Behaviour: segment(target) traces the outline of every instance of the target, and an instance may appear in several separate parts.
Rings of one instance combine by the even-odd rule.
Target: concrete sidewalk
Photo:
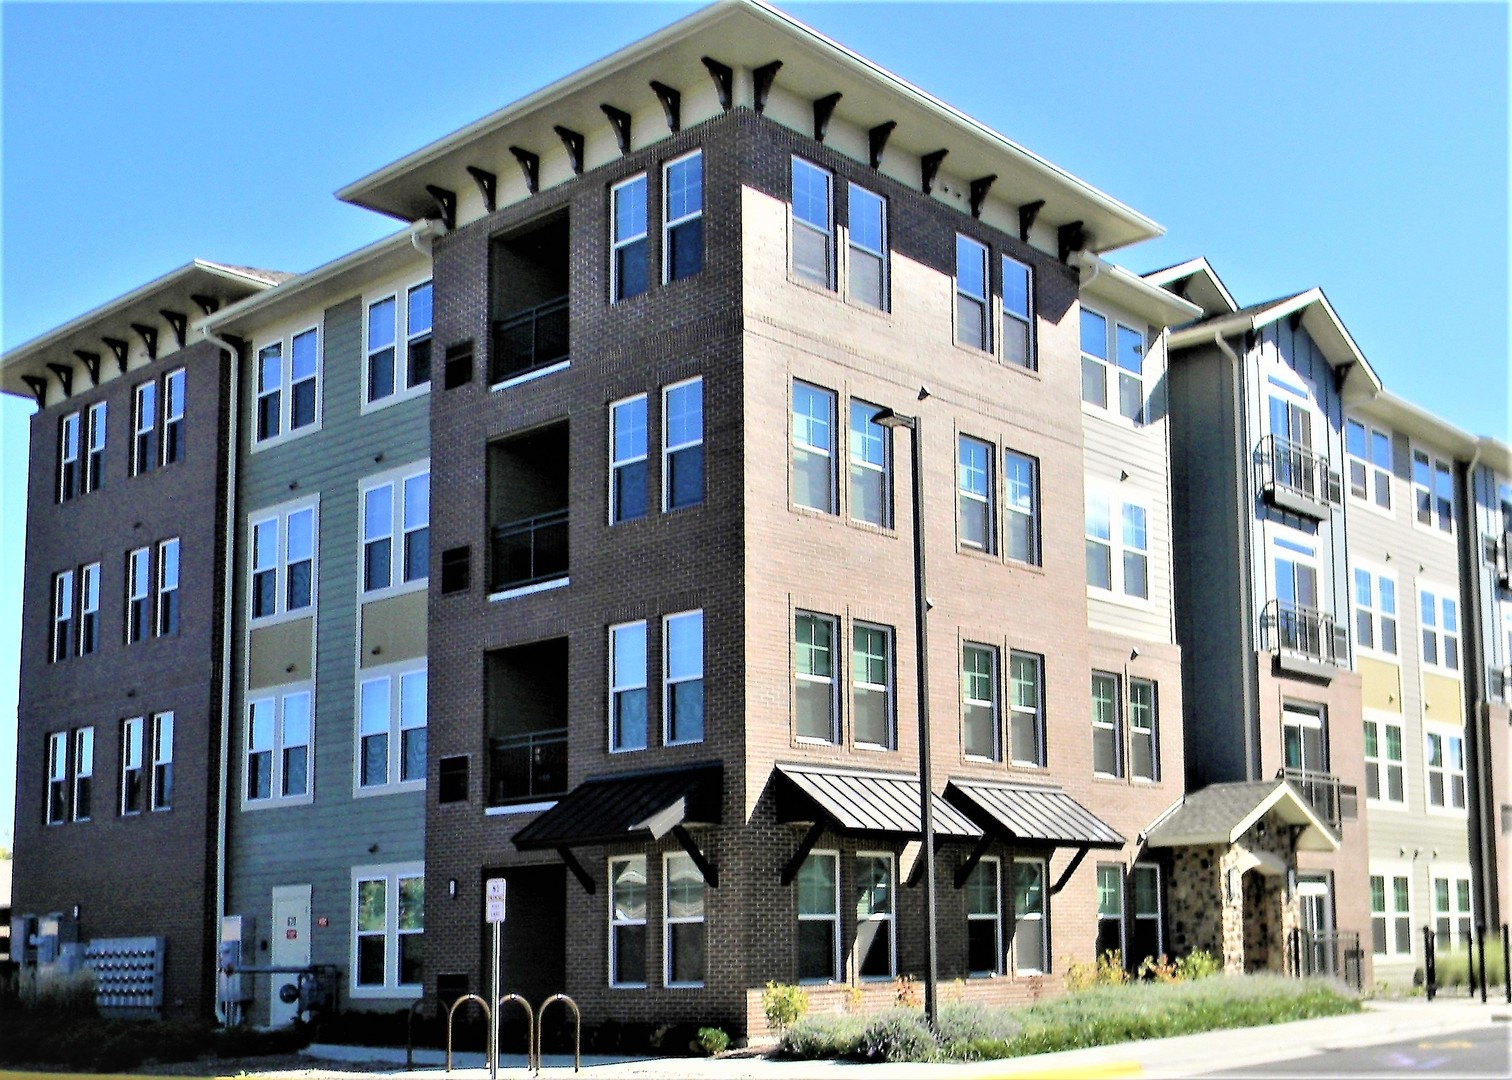
[[[1501,1024],[1512,1034],[1512,1005],[1442,998],[1437,1001],[1369,1001],[1362,1013],[1261,1027],[1233,1029],[1012,1059],[960,1064],[896,1064],[858,1065],[844,1062],[775,1060],[761,1057],[677,1058],[584,1057],[581,1075],[586,1078],[665,1080],[759,1080],[841,1076],[909,1080],[946,1076],[968,1078],[1104,1078],[1141,1076],[1182,1077],[1272,1063],[1334,1049],[1376,1045]],[[386,1076],[433,1080],[441,1073],[443,1055],[436,1051],[417,1051],[415,1069],[405,1072],[403,1051],[316,1045],[304,1053],[311,1058],[311,1070],[269,1076],[351,1075],[355,1071],[382,1071]],[[481,1053],[456,1054],[454,1075],[460,1080],[486,1080],[488,1075]],[[542,1077],[572,1076],[571,1056],[546,1055]],[[527,1077],[523,1053],[501,1056],[500,1078]]]

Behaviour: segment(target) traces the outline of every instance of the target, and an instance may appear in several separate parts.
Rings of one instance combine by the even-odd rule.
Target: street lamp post
[[[900,414],[888,407],[873,415],[873,422],[889,430],[906,427],[911,433],[911,460],[916,649],[920,814],[925,880],[925,1015],[931,1030],[938,1031],[936,943],[936,884],[932,794],[932,779],[928,696],[927,601],[922,495],[921,423],[919,417]]]

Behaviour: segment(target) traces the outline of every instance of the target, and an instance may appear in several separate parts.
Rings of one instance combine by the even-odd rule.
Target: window
[[[1357,567],[1354,573],[1355,584],[1356,646],[1361,649],[1394,657],[1398,654],[1396,608],[1396,584],[1394,578],[1384,574],[1373,574],[1370,570]]]
[[[1326,773],[1329,768],[1328,756],[1327,717],[1326,710],[1322,705],[1292,702],[1284,702],[1282,711],[1283,727],[1283,767],[1310,773]]]
[[[255,441],[262,442],[278,437],[282,430],[283,345],[281,341],[259,348],[256,368],[257,382]]]
[[[428,577],[428,561],[430,473],[427,469],[377,482],[369,481],[363,492],[362,578],[364,592],[380,591],[396,586],[423,583]],[[394,562],[398,552],[398,567]]]
[[[993,503],[994,485],[991,470],[993,450],[990,445],[966,436],[960,436],[958,442],[958,482],[959,538],[962,546],[988,552],[993,551],[995,510]]]
[[[1132,870],[1133,916],[1130,931],[1129,947],[1125,959],[1125,968],[1136,971],[1145,958],[1158,959],[1165,954],[1163,939],[1161,883],[1159,866],[1151,864],[1136,864]]]
[[[1411,915],[1409,879],[1405,876],[1370,875],[1370,892],[1373,953],[1378,956],[1411,956],[1412,950]]]
[[[853,663],[852,727],[855,744],[891,750],[894,737],[894,704],[892,682],[892,628],[858,623],[853,626]]]
[[[1093,672],[1091,680],[1093,754],[1094,775],[1113,777],[1123,777],[1121,749],[1119,676],[1107,673]]]
[[[1460,810],[1466,809],[1466,780],[1463,736],[1431,731],[1425,733],[1427,761],[1428,806]]]
[[[1414,449],[1412,453],[1412,481],[1414,497],[1415,516],[1418,523],[1449,533],[1453,532],[1454,498],[1452,473],[1449,464],[1420,449]]]
[[[644,173],[611,187],[611,296],[614,301],[624,300],[644,293],[648,287],[647,220],[647,179]]]
[[[57,732],[48,735],[48,777],[45,810],[45,820],[47,824],[60,824],[66,822],[68,815],[68,750],[69,736],[67,732]]]
[[[849,491],[850,515],[852,519],[883,527],[891,526],[890,441],[886,429],[872,421],[880,408],[853,398],[849,404]]]
[[[123,721],[121,728],[120,812],[122,816],[136,815],[142,812],[144,789],[143,765],[144,717],[135,717]]]
[[[794,156],[791,162],[791,223],[792,269],[796,277],[823,288],[833,288],[833,241],[832,178],[831,173]]]
[[[665,388],[663,398],[663,465],[665,510],[671,510],[699,504],[703,501],[704,460],[703,453],[703,385],[700,377]]]
[[[647,744],[647,661],[646,622],[638,621],[610,628],[610,750],[617,751],[646,749]]]
[[[257,412],[255,438],[257,442],[265,442],[315,425],[318,419],[320,390],[320,341],[318,327],[311,327],[293,334],[290,338],[272,342],[259,349],[257,365]]]
[[[99,402],[89,407],[87,414],[87,454],[83,480],[83,490],[88,493],[97,490],[102,486],[107,429],[107,403]],[[182,427],[182,407],[181,403],[178,428]],[[183,376],[181,371],[175,374]]]
[[[701,271],[703,255],[703,176],[701,151],[694,152],[666,164],[664,171],[664,227],[663,250],[665,280],[672,283]]]
[[[1119,413],[1139,426],[1145,422],[1144,405],[1144,388],[1142,367],[1144,348],[1143,336],[1140,332],[1121,324],[1115,324],[1115,358],[1118,370],[1119,394]]]
[[[1138,599],[1149,599],[1149,548],[1146,507],[1134,503],[1117,501],[1100,492],[1088,491],[1086,498],[1086,547],[1087,581],[1089,586]],[[1113,525],[1115,509],[1118,515],[1119,529],[1115,540]]]
[[[410,670],[396,671],[362,679],[359,688],[358,789],[369,789],[423,784],[426,773],[427,732],[427,668],[423,665]]]
[[[1037,366],[1034,346],[1033,279],[1031,268],[1005,255],[1002,259],[1002,298],[1003,316],[1002,327],[1003,359],[1007,363],[1034,371]]]
[[[705,924],[705,884],[701,872],[687,853],[668,853],[664,862],[664,980],[667,987],[700,987],[704,980],[706,929]]]
[[[395,995],[418,996],[423,986],[424,964],[425,882],[421,863],[353,868],[354,937],[352,962],[352,996],[367,997]]]
[[[162,460],[164,465],[174,464],[184,458],[184,424],[186,371],[180,368],[166,374],[164,378],[164,423],[162,445]],[[103,448],[103,431],[100,442]]]
[[[1113,568],[1110,500],[1104,495],[1088,490],[1086,497],[1086,517],[1085,538],[1087,582],[1090,587],[1107,590],[1113,590]]]
[[[1152,782],[1159,779],[1158,742],[1157,730],[1158,722],[1156,684],[1148,680],[1130,678],[1129,683],[1130,772],[1132,779]]]
[[[366,399],[370,404],[395,394],[396,329],[397,299],[391,296],[369,304],[368,311],[366,376],[367,384]]]
[[[179,616],[180,543],[177,537],[161,542],[158,546],[158,583],[156,613],[156,632],[158,636],[171,636],[178,632]]]
[[[993,350],[988,321],[990,309],[987,252],[986,246],[957,233],[956,240],[956,268],[955,289],[956,341],[963,345],[989,352]]]
[[[860,852],[856,859],[856,954],[858,958],[858,976],[863,979],[893,978],[896,974],[895,911],[893,856],[889,853]]]
[[[1006,518],[1004,536],[1005,555],[1009,558],[1034,565],[1040,564],[1038,516],[1038,459],[1009,450],[1005,454],[1005,510]]]
[[[429,383],[431,375],[433,301],[432,282],[428,281],[411,287],[407,291],[406,327],[407,331],[406,352],[406,385],[411,388],[420,387]]]
[[[1350,492],[1353,497],[1371,502],[1384,509],[1391,509],[1392,448],[1390,435],[1351,418],[1346,423],[1346,447]]]
[[[798,922],[797,938],[799,982],[839,981],[840,977],[839,902],[838,855],[832,852],[811,852],[800,867],[796,876]]]
[[[1012,940],[1014,970],[1017,975],[1042,974],[1049,969],[1048,922],[1046,918],[1045,862],[1040,860],[1016,860],[1012,862],[1014,905],[1014,928]]]
[[[1401,725],[1367,718],[1364,722],[1364,758],[1367,799],[1405,804],[1403,751],[1403,729]]]
[[[1123,592],[1127,595],[1140,598],[1148,598],[1148,542],[1146,526],[1146,511],[1144,507],[1125,502],[1122,506],[1122,580]]]
[[[887,309],[887,224],[886,201],[881,197],[853,183],[848,186],[848,296],[859,303],[881,310]]]
[[[1434,876],[1433,880],[1435,945],[1439,949],[1457,948],[1469,951],[1471,941],[1472,915],[1470,880],[1466,877],[1451,878]]]
[[[91,726],[77,729],[73,733],[74,743],[73,821],[89,821],[92,814],[92,786],[95,732]]]
[[[1108,370],[1108,323],[1105,317],[1083,306],[1080,315],[1080,336],[1082,401],[1101,409],[1106,409],[1108,405],[1107,374]]]
[[[795,617],[794,662],[795,731],[798,739],[837,743],[839,738],[835,697],[833,654],[835,620],[826,616],[799,612]]]
[[[80,573],[80,622],[78,630],[78,651],[81,656],[95,652],[99,645],[100,563],[96,562],[82,566]]]
[[[966,756],[988,760],[998,760],[998,705],[997,650],[991,646],[968,644],[963,646],[962,657],[963,735],[963,751]]]
[[[268,618],[280,614],[300,612],[311,607],[315,591],[315,568],[318,531],[315,506],[306,505],[270,511],[266,517],[253,521],[251,528],[252,561],[249,605],[252,619]]]
[[[156,383],[149,381],[136,386],[134,392],[132,462],[131,472],[133,476],[148,472],[152,467],[154,459],[153,436],[156,423]]]
[[[289,382],[289,420],[288,427],[291,432],[312,424],[316,421],[318,378],[318,331],[312,328],[293,336],[291,343],[291,356]]]
[[[70,655],[73,623],[74,601],[74,571],[68,570],[53,575],[52,629],[50,651],[50,660],[56,664]]]
[[[965,885],[967,908],[967,965],[969,974],[975,976],[1001,974],[1004,951],[1001,942],[1000,861],[992,857],[984,857],[972,868]]]
[[[646,986],[647,920],[647,860],[643,854],[609,860],[609,986],[642,988]]]
[[[792,418],[793,500],[796,505],[828,513],[836,513],[834,442],[836,395],[831,391],[795,380],[793,384]]]
[[[1124,954],[1123,942],[1124,914],[1122,867],[1115,864],[1098,864],[1096,874],[1096,882],[1098,909],[1098,921],[1096,943],[1096,953],[1099,958],[1109,951]]]
[[[664,745],[702,742],[704,735],[704,690],[703,611],[693,611],[669,616],[664,619],[664,646],[665,678],[663,700],[665,714]]]
[[[152,811],[165,811],[171,809],[173,800],[173,770],[174,712],[157,713],[152,719],[152,769],[150,785],[150,807]]]
[[[610,524],[642,518],[647,514],[647,397],[643,394],[612,404],[610,408]]]
[[[245,798],[248,802],[281,799],[305,801],[310,797],[311,692],[307,690],[297,690],[250,701],[248,705]]]
[[[392,397],[396,400],[429,384],[431,363],[433,303],[432,282],[425,281],[394,294],[369,302],[367,310],[365,382],[365,403],[371,405]],[[401,296],[403,299],[404,324],[401,329],[398,322]],[[402,340],[404,351],[402,358],[397,354]]]
[[[1459,670],[1459,637],[1456,601],[1448,595],[1438,594],[1423,587],[1420,591],[1420,604],[1422,644],[1422,663],[1454,672]]]
[[[80,414],[75,412],[63,416],[60,421],[58,481],[58,502],[67,502],[79,494]]]
[[[1110,394],[1108,379],[1113,372],[1117,372],[1117,406],[1119,414],[1137,424],[1144,424],[1144,378],[1142,368],[1144,353],[1144,339],[1142,331],[1120,323],[1114,323],[1110,341],[1109,321],[1106,317],[1083,306],[1081,310],[1080,328],[1083,402],[1101,409],[1109,409]]]
[[[151,633],[151,607],[149,601],[151,582],[150,566],[152,550],[144,547],[132,551],[128,557],[127,578],[128,592],[126,638],[128,644],[145,640]]]
[[[1043,697],[1042,688],[1042,658],[1038,655],[1014,651],[1010,655],[1010,759],[1013,765],[1039,767],[1045,766]]]

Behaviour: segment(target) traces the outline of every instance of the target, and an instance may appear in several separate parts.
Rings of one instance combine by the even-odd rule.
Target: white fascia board
[[[1353,411],[1366,417],[1379,419],[1396,431],[1429,443],[1433,447],[1467,460],[1475,455],[1481,440],[1412,402],[1389,391],[1383,391]]]
[[[1206,280],[1227,306],[1230,312],[1237,311],[1240,305],[1235,300],[1225,284],[1204,256],[1199,256],[1185,262],[1143,275],[1145,280],[1164,287],[1174,282],[1193,277],[1200,277]]]
[[[1118,265],[1104,262],[1103,269],[1083,291],[1089,296],[1104,299],[1145,319],[1157,327],[1171,326],[1198,318],[1204,313],[1202,308]]]

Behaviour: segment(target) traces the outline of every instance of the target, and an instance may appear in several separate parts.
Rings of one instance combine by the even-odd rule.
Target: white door
[[[1338,960],[1333,938],[1333,906],[1329,878],[1325,875],[1306,875],[1298,878],[1297,889],[1302,938],[1300,959],[1307,975],[1338,975]]]
[[[301,967],[310,964],[311,885],[276,886],[272,891],[272,912],[270,954],[270,965],[276,967]],[[285,1003],[279,997],[280,988],[288,984],[298,985],[298,976],[293,974],[275,974],[268,976],[269,1026],[282,1026],[292,1023],[297,1013],[297,1003]]]

